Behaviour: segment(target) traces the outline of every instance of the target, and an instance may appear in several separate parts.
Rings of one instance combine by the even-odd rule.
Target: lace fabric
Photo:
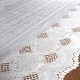
[[[0,34],[1,32],[0,39],[0,49],[1,53],[0,60],[0,80],[54,80],[66,80],[65,77],[68,73],[75,69],[79,66],[79,62],[80,46],[80,22],[78,21],[76,21],[80,19],[80,6],[77,4],[72,6],[71,3],[70,3],[63,1],[64,2],[58,1],[53,0],[55,1],[49,0],[51,1],[45,0],[44,1],[40,0],[39,2],[33,0],[29,3],[22,6],[21,9],[21,13],[20,12],[20,8],[16,10],[16,9],[11,11],[11,12],[6,14],[4,18],[3,15],[0,20],[0,29],[1,27]],[[56,17],[57,20],[56,21],[54,16],[59,17],[59,21]],[[27,7],[25,6],[29,6],[28,12],[27,10],[26,12]],[[62,12],[66,12],[65,14],[62,14]],[[58,15],[60,12],[60,15],[56,16],[58,12]],[[31,2],[33,6],[34,5],[32,8],[31,4]],[[65,11],[67,10],[69,11],[67,12]],[[57,13],[56,14],[56,15],[53,14]],[[20,14],[16,14],[19,13],[20,13]],[[30,3],[30,7],[29,5]],[[29,16],[30,14],[30,18]]]

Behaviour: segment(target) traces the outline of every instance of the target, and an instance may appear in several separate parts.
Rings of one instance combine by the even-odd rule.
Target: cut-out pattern
[[[62,45],[67,45],[71,43],[71,40],[69,38],[66,38],[61,40],[60,41]]]
[[[58,23],[53,24],[51,26],[52,28],[56,27],[60,27],[60,24]]]
[[[49,63],[55,61],[57,59],[57,55],[58,54],[55,53],[51,54],[45,55],[45,63]]]
[[[0,72],[5,72],[9,71],[9,63],[4,63],[0,64]]]
[[[70,72],[65,75],[64,80],[71,80],[69,79],[73,80],[77,80],[80,79],[80,63],[79,64],[79,66],[75,67],[77,68],[70,71]],[[78,61],[79,63],[80,61],[80,54],[78,57]]]
[[[78,60],[80,66],[80,55],[79,53]]]
[[[80,27],[75,27],[77,28],[72,28],[73,32],[80,32]]]
[[[71,11],[77,11],[77,9],[71,9]]]
[[[69,66],[71,67],[67,67],[63,70],[65,71],[60,72],[57,76],[58,76],[58,80],[71,80],[69,79],[73,80],[77,80],[80,79],[80,73],[79,75],[80,67],[80,48],[78,51],[73,53],[73,65]],[[75,76],[75,74],[76,74],[76,75]]]
[[[69,15],[65,15],[61,18],[63,19],[70,18]]]
[[[20,54],[28,52],[31,52],[32,51],[30,46],[23,46],[25,47],[21,47],[23,48],[19,50],[19,52]]]
[[[37,38],[39,39],[43,38],[47,38],[48,37],[47,33],[42,33],[38,35]]]
[[[36,73],[34,74],[32,74],[28,76],[24,76],[23,79],[24,80],[39,80],[38,74]]]

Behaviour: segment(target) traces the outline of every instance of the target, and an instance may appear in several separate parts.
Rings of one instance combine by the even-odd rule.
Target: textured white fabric
[[[0,80],[64,80],[64,76],[70,71],[78,66],[78,57],[80,53],[80,2],[78,1],[71,1],[71,2],[67,0],[63,1],[59,0],[58,1],[54,0],[31,0],[25,0],[21,1],[17,0],[10,3],[6,3],[4,0],[1,0],[6,4],[1,6],[0,11]],[[2,4],[1,2],[0,0],[0,4]],[[9,0],[5,0],[7,1]]]

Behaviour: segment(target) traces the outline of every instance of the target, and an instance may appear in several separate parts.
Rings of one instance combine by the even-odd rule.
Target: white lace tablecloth
[[[65,75],[75,68],[79,65],[78,58],[78,57],[80,53],[80,6],[79,2],[62,1],[60,0],[59,1],[53,0],[54,1],[50,0],[51,1],[46,0],[42,1],[43,0],[34,0],[28,1],[30,0],[24,0],[21,5],[21,1],[18,0],[11,4],[12,7],[10,9],[10,5],[6,7],[2,6],[2,7],[0,10],[1,14],[0,19],[0,80],[64,80]],[[16,7],[13,6],[17,5],[16,6]],[[19,6],[18,4],[19,2]]]

